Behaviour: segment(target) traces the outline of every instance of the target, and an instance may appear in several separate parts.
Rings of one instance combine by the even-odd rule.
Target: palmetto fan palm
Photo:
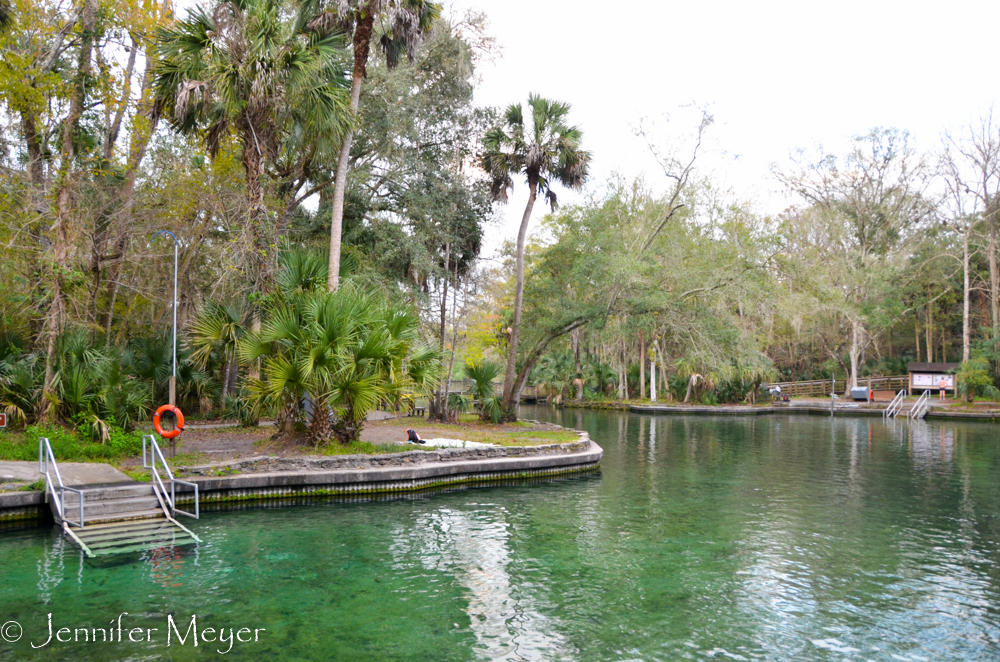
[[[250,308],[241,299],[229,304],[210,300],[198,314],[190,328],[188,335],[188,345],[194,350],[191,355],[191,360],[204,369],[213,351],[220,351],[223,357],[222,378],[222,394],[223,400],[237,391],[238,367],[236,352],[239,341],[248,329]]]
[[[0,33],[11,26],[13,22],[12,7],[10,0],[0,0]]]
[[[240,344],[241,361],[248,362],[263,358],[262,379],[254,381],[250,388],[258,405],[277,408],[288,431],[298,419],[301,401],[308,395],[314,404],[308,434],[314,443],[323,443],[332,436],[345,443],[358,438],[367,415],[382,400],[394,400],[409,387],[429,387],[437,372],[438,355],[419,342],[419,318],[413,311],[382,304],[380,296],[349,286],[332,293],[324,291],[302,291],[270,309],[260,332],[249,334]]]
[[[542,357],[538,363],[533,374],[537,384],[551,392],[550,397],[555,397],[559,402],[564,392],[571,388],[576,377],[576,368],[575,359],[572,353],[566,350],[548,354]]]
[[[198,7],[184,20],[158,31],[155,76],[156,108],[168,115],[174,128],[185,133],[202,132],[210,155],[214,158],[227,136],[234,133],[240,145],[245,175],[250,241],[244,271],[255,289],[267,289],[273,274],[271,240],[263,226],[266,217],[263,180],[268,162],[274,159],[289,137],[305,135],[333,151],[353,120],[346,85],[342,34],[315,26],[316,10],[311,4],[294,5],[282,0],[231,0],[216,2],[210,14]]]
[[[21,425],[26,423],[40,397],[43,365],[39,355],[35,353],[24,353],[19,349],[0,355],[0,411],[6,413],[10,424]]]
[[[503,373],[504,365],[493,361],[483,360],[466,364],[464,368],[464,377],[471,380],[474,384],[471,390],[474,398],[480,400],[480,417],[484,420],[489,420],[494,423],[499,423],[502,417],[502,410],[500,406],[500,399],[496,396],[492,382]]]
[[[505,415],[512,418],[515,404],[514,384],[516,373],[516,356],[521,322],[524,282],[524,244],[532,210],[538,194],[542,194],[553,210],[557,203],[557,197],[551,186],[556,183],[574,189],[582,187],[588,174],[590,153],[579,148],[582,134],[579,128],[566,124],[570,105],[553,101],[531,94],[528,103],[530,121],[526,121],[521,104],[512,104],[506,111],[501,124],[490,129],[484,137],[484,151],[480,163],[491,179],[493,197],[505,203],[516,176],[524,175],[529,189],[529,196],[519,229],[516,259],[516,286],[513,321],[510,336],[503,396]]]

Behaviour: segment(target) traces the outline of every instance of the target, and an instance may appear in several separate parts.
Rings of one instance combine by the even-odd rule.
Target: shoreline
[[[797,413],[811,415],[831,415],[830,407],[804,405],[798,406],[782,404],[777,406],[696,406],[660,405],[629,405],[627,410],[633,413],[660,414],[721,415],[760,415],[790,413]],[[937,411],[933,407],[926,413],[925,418],[944,419],[974,420],[996,422],[1000,415],[1000,409],[987,412],[957,412]],[[870,408],[838,406],[833,409],[834,415],[882,416],[885,408]]]
[[[567,409],[585,409],[605,411],[627,411],[640,414],[689,415],[724,415],[747,416],[786,413],[798,413],[816,415],[830,415],[830,406],[815,404],[803,404],[799,405],[784,403],[768,405],[718,405],[634,404],[626,402],[608,401],[610,402],[580,403],[572,402],[549,406]],[[965,420],[991,422],[1000,422],[1000,408],[981,412],[939,411],[939,407],[931,406],[924,418]],[[836,406],[834,410],[835,415],[881,416],[885,408],[865,405],[855,406],[844,403]]]
[[[204,504],[299,497],[409,493],[443,487],[549,477],[593,471],[599,468],[604,449],[591,440],[587,431],[574,430],[579,438],[574,442],[528,446],[502,446],[485,448],[424,450],[374,455],[313,456],[298,458],[276,458],[260,456],[229,462],[191,467],[175,467],[175,475],[198,485],[200,502]],[[16,491],[0,493],[0,523],[43,520],[50,516],[45,491]],[[177,491],[177,504],[193,503],[193,492]]]

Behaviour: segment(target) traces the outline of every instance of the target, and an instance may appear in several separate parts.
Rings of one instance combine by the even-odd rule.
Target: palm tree
[[[10,0],[0,0],[0,32],[3,32],[13,24],[13,19],[12,6]]]
[[[495,423],[499,423],[502,417],[502,409],[500,405],[500,399],[494,394],[493,381],[504,371],[504,366],[496,362],[485,360],[476,362],[469,362],[464,368],[464,378],[472,380],[473,386],[471,390],[473,398],[480,401],[480,418]]]
[[[248,329],[249,307],[240,300],[227,304],[210,299],[197,315],[189,331],[188,344],[193,350],[190,359],[204,369],[213,351],[220,351],[223,358],[222,375],[222,399],[235,394],[237,389],[238,374],[237,349],[239,341]]]
[[[545,355],[539,362],[532,374],[538,386],[550,391],[549,399],[554,399],[557,405],[561,403],[564,392],[571,388],[576,377],[576,371],[575,358],[569,350],[562,350]]]
[[[438,353],[422,344],[419,338],[419,317],[414,311],[383,303],[381,294],[349,286],[332,293],[325,291],[303,291],[270,309],[260,332],[250,333],[239,345],[242,361],[248,362],[263,358],[262,379],[252,380],[251,391],[259,406],[275,408],[289,433],[300,416],[300,404],[306,396],[311,397],[313,414],[309,424],[309,438],[318,445],[333,436],[344,444],[358,439],[367,416],[382,401],[393,400],[410,387],[433,387],[428,383],[438,371]]]
[[[254,291],[269,291],[273,278],[274,243],[264,226],[267,221],[263,180],[269,161],[273,161],[292,136],[306,135],[331,153],[353,120],[343,73],[341,33],[314,25],[318,15],[312,3],[293,5],[286,0],[220,0],[210,14],[200,7],[190,12],[187,19],[158,31],[154,87],[157,112],[167,113],[174,128],[183,133],[202,133],[210,156],[215,158],[228,135],[235,134],[240,146],[245,178],[248,223],[243,272]]]
[[[581,130],[566,123],[570,104],[552,101],[533,94],[528,99],[531,121],[526,123],[521,104],[512,104],[505,112],[502,123],[489,130],[484,137],[484,152],[480,163],[492,180],[491,192],[496,200],[506,202],[513,185],[513,176],[524,175],[529,189],[529,196],[519,229],[516,258],[516,287],[513,316],[510,334],[503,395],[504,416],[512,421],[515,417],[514,386],[516,371],[517,349],[521,324],[524,282],[524,248],[528,224],[537,195],[542,194],[553,210],[557,207],[557,197],[551,186],[555,181],[570,189],[580,189],[588,176],[590,153],[580,149]]]
[[[429,30],[433,22],[440,14],[440,4],[425,0],[330,0],[335,7],[316,18],[312,24],[326,28],[338,27],[352,34],[353,58],[352,83],[350,95],[350,109],[353,118],[359,106],[362,81],[366,75],[366,69],[377,20],[385,27],[379,42],[389,67],[394,69],[403,53],[412,64],[424,33]],[[350,152],[353,141],[353,130],[348,130],[343,135],[335,177],[331,224],[331,240],[329,258],[328,287],[330,291],[336,290],[339,284],[342,227],[347,174],[350,162]],[[318,4],[319,0],[309,0],[311,5]]]

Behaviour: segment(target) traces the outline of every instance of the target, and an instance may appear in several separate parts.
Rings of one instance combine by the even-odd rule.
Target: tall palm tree
[[[174,128],[183,133],[201,133],[211,157],[215,157],[229,134],[234,134],[240,146],[245,178],[249,238],[242,269],[254,291],[269,291],[273,280],[274,243],[264,226],[267,220],[263,181],[269,161],[273,161],[290,137],[305,135],[332,152],[353,121],[343,70],[342,33],[315,25],[318,14],[313,4],[293,4],[288,0],[219,0],[208,14],[202,7],[191,11],[186,19],[158,31],[154,87],[157,112],[167,113]]]
[[[338,27],[352,35],[353,63],[350,105],[352,116],[356,113],[359,106],[362,81],[366,75],[366,68],[377,23],[384,27],[379,43],[389,67],[394,68],[404,53],[410,63],[414,61],[423,35],[441,13],[440,4],[426,0],[327,0],[333,7],[315,19],[312,24],[326,28]],[[342,227],[347,173],[350,165],[350,152],[353,141],[353,131],[349,130],[343,134],[335,177],[331,224],[331,241],[329,257],[328,286],[330,291],[336,290],[339,284]],[[314,7],[323,0],[307,0]]]
[[[516,286],[513,321],[510,334],[503,395],[504,416],[512,421],[517,403],[513,402],[517,352],[522,315],[524,280],[524,248],[527,230],[534,204],[541,193],[554,211],[557,205],[557,197],[551,186],[557,182],[570,189],[580,189],[588,176],[590,153],[579,148],[583,132],[578,128],[567,124],[569,104],[554,101],[532,94],[529,98],[530,122],[526,122],[521,104],[513,104],[505,111],[502,123],[490,129],[484,137],[484,152],[480,163],[492,180],[491,192],[496,200],[506,203],[515,176],[523,175],[529,187],[529,196],[519,229],[516,258]]]

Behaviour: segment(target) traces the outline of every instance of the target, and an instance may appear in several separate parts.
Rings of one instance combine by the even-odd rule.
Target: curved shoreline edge
[[[308,496],[383,494],[413,492],[447,486],[555,476],[591,471],[598,468],[604,451],[585,431],[574,430],[580,436],[576,442],[535,446],[504,446],[481,449],[443,449],[435,451],[413,451],[372,456],[336,456],[320,458],[309,457],[284,460],[277,458],[252,458],[216,467],[195,467],[205,473],[234,469],[240,472],[229,475],[185,475],[184,479],[199,484],[199,501],[204,504],[238,501]],[[0,493],[0,523],[44,518],[48,514],[43,491]],[[177,492],[177,504],[193,503],[193,493]],[[299,470],[273,471],[284,465],[297,465]]]
[[[629,405],[626,411],[643,414],[690,415],[723,415],[750,416],[776,414],[830,415],[831,411],[829,407],[811,406],[692,406],[661,405]],[[993,413],[959,412],[935,412],[932,408],[924,417],[928,419],[953,419],[992,422],[996,422],[1000,417],[1000,411]],[[834,411],[836,416],[882,416],[884,408],[865,408],[837,406]],[[600,406],[592,409],[605,409]],[[573,407],[580,409],[587,407]]]

